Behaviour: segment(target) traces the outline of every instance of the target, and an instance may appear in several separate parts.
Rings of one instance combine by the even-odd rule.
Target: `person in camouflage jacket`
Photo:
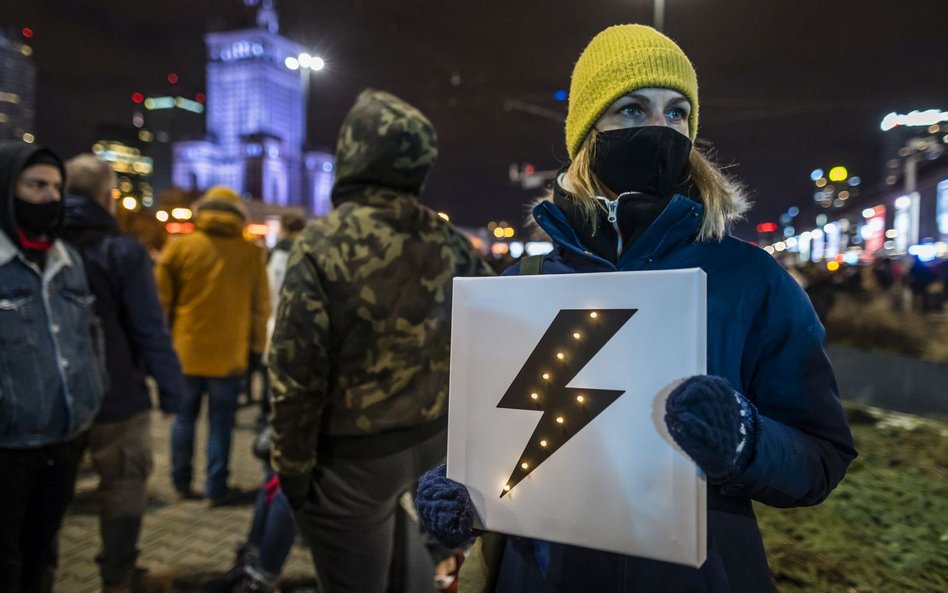
[[[459,276],[485,276],[494,274],[467,239],[417,199],[438,152],[434,127],[420,111],[389,93],[367,89],[359,97],[342,125],[337,147],[332,213],[310,225],[296,242],[290,254],[270,352],[272,392],[272,463],[294,511],[302,534],[311,547],[322,591],[384,592],[393,550],[394,516],[399,497],[445,456],[452,278]]]

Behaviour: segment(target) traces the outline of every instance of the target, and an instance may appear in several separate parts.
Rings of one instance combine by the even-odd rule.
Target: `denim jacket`
[[[0,231],[0,448],[32,448],[69,441],[89,428],[101,404],[103,385],[101,350],[93,308],[94,298],[90,292],[79,255],[60,241],[56,241],[48,253],[46,265],[42,270],[26,258],[4,233]]]

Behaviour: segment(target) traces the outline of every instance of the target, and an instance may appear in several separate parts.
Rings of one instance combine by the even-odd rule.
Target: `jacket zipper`
[[[610,200],[605,198],[602,198],[606,203],[608,211],[608,216],[607,220],[611,223],[616,233],[617,241],[616,261],[621,256],[623,249],[623,239],[617,220],[618,199],[614,200]]]

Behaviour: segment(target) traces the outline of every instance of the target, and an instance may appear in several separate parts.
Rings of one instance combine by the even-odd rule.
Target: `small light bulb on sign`
[[[598,318],[598,313],[594,311],[589,314],[590,318],[594,319]]]
[[[529,464],[526,462],[525,462],[521,464],[522,469],[526,470],[529,469]]]
[[[547,443],[548,444],[546,440],[541,440],[539,444],[540,444],[541,447],[547,447]]]
[[[576,400],[576,401],[580,403],[584,403],[585,399],[586,398],[582,395],[577,395]]]
[[[556,417],[556,422],[560,424],[563,424],[565,421],[564,417],[560,416]]]
[[[530,395],[531,399],[536,400],[540,397],[539,396],[538,393],[531,393]]]

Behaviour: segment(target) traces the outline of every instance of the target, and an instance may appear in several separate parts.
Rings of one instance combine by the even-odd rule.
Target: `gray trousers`
[[[132,578],[138,553],[137,542],[146,501],[146,483],[153,466],[150,431],[150,411],[145,411],[127,419],[115,422],[95,423],[90,431],[89,450],[94,467],[100,478],[98,490],[100,526],[102,549],[96,560],[99,564],[103,584],[110,585],[125,583]]]
[[[421,558],[430,562],[424,543],[418,536],[396,538],[396,517],[401,511],[399,500],[402,494],[413,487],[419,476],[443,461],[446,451],[446,432],[442,432],[415,446],[388,456],[370,459],[324,459],[314,472],[310,498],[296,514],[297,524],[312,553],[315,569],[322,593],[358,593],[429,592],[433,590],[433,572],[425,579],[413,579],[412,585],[388,583],[395,549],[404,556],[395,560],[408,568],[398,572],[404,573]]]

